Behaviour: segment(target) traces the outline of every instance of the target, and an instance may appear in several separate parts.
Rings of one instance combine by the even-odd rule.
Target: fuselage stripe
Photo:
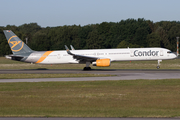
[[[48,51],[44,53],[41,57],[36,63],[41,63],[49,54],[53,52],[54,51]]]

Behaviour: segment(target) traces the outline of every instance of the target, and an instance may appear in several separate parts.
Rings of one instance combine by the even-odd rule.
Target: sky
[[[120,22],[121,20],[132,19],[144,18],[146,20],[150,20],[154,22],[165,21],[180,21],[180,0],[0,0],[0,26],[14,25],[19,26],[23,24],[36,23],[42,27],[47,27],[47,26],[51,27],[69,25],[80,25],[82,26],[90,24],[95,24],[105,22]]]

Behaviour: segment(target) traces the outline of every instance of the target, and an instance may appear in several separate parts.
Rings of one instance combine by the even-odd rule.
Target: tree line
[[[180,35],[180,22],[174,21],[162,21],[154,23],[152,21],[143,19],[142,17],[138,19],[132,19],[122,20],[118,22],[103,22],[99,24],[91,24],[83,26],[77,25],[68,26],[48,27],[44,28],[40,26],[36,23],[25,24],[18,26],[12,25],[8,25],[5,27],[0,27],[0,57],[8,54],[12,54],[12,53],[5,37],[3,30],[11,30],[21,39],[26,43],[26,38],[28,38],[28,46],[32,49],[36,51],[59,50],[65,50],[64,45],[73,45],[75,49],[92,49],[115,48],[124,48],[131,47],[129,48],[146,47],[160,47],[169,49],[176,52],[176,37]]]

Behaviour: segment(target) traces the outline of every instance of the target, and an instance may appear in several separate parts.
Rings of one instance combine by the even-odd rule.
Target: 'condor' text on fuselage
[[[135,50],[134,52],[134,56],[138,56],[136,57],[141,56],[158,56],[159,51],[150,51],[152,50],[147,51],[143,51]]]

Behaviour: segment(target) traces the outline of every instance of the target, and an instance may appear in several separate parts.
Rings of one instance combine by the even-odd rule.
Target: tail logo
[[[15,40],[16,41],[11,41],[12,38],[16,37],[18,36],[12,36],[10,39],[9,37],[8,43],[13,44],[11,46],[11,50],[15,52],[16,52],[20,51],[23,47],[24,46],[24,42]]]
[[[13,42],[9,42],[13,45],[11,48],[12,49],[18,44],[22,41],[17,41],[19,42],[15,41],[11,41]]]

